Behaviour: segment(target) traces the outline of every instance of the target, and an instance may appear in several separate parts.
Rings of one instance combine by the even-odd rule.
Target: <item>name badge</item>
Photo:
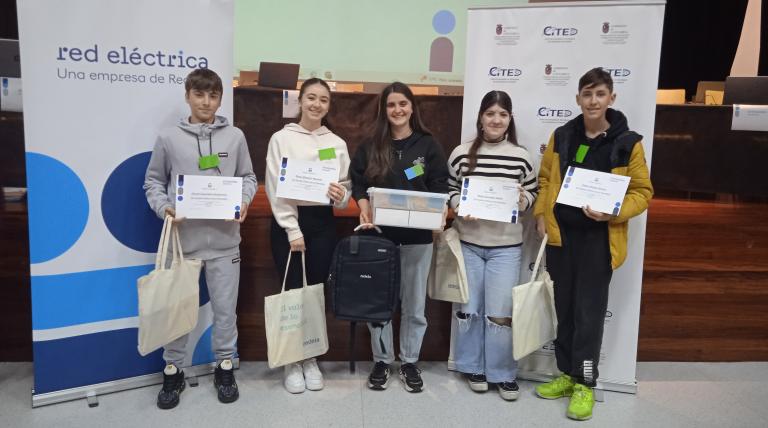
[[[575,157],[575,161],[578,163],[583,163],[584,159],[588,152],[590,147],[587,145],[581,144],[577,150]]]
[[[218,167],[219,165],[219,158],[217,154],[211,154],[213,155],[203,156],[199,158],[199,170],[205,170]]]
[[[409,181],[415,178],[424,174],[424,169],[422,165],[421,164],[417,164],[412,167],[405,170],[405,174]]]
[[[335,148],[331,147],[332,148],[319,149],[318,152],[319,156],[319,160],[323,161],[326,160],[336,159],[336,155]]]

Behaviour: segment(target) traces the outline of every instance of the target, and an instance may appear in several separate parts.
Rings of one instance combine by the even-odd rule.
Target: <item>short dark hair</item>
[[[578,88],[578,92],[585,88],[596,86],[604,83],[612,94],[613,92],[613,81],[610,74],[601,67],[597,67],[590,70],[579,79]]]
[[[223,87],[221,78],[212,70],[205,68],[200,68],[194,70],[188,74],[185,83],[185,88],[186,92],[193,90],[211,91],[216,92],[223,93]]]

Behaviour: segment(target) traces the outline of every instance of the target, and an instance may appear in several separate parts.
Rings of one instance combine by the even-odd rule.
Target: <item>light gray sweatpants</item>
[[[401,280],[400,285],[401,312],[400,321],[400,361],[407,363],[414,363],[418,361],[423,338],[427,327],[427,321],[424,313],[426,297],[427,281],[430,268],[433,250],[433,244],[420,244],[416,245],[400,245]],[[369,322],[368,327],[371,334],[371,342],[374,362],[381,361],[391,365],[394,361],[393,330],[391,321],[379,329]],[[381,344],[382,340],[387,349],[382,349]]]
[[[236,310],[239,287],[240,267],[240,255],[238,253],[203,261],[203,269],[207,285],[213,316],[213,322],[211,338],[212,348],[218,363],[226,359],[232,359],[236,352],[238,334],[236,322]],[[186,354],[186,346],[189,335],[185,335],[165,345],[163,357],[166,363],[171,363],[182,368]]]

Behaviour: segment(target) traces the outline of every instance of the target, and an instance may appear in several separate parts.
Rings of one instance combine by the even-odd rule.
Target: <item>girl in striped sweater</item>
[[[465,375],[473,392],[488,391],[488,383],[495,383],[502,398],[510,401],[518,398],[519,390],[516,382],[517,364],[512,357],[512,332],[511,327],[512,305],[512,289],[518,282],[521,260],[522,224],[491,221],[466,216],[456,218],[452,226],[459,232],[468,280],[470,299],[455,315],[459,324],[455,347],[455,361],[457,369]],[[537,195],[537,180],[528,151],[517,144],[511,99],[504,91],[490,91],[483,97],[478,114],[476,136],[474,140],[460,145],[454,149],[448,161],[450,206],[457,212],[461,197],[461,185],[465,177],[480,177],[518,185],[520,190],[519,211],[524,211],[532,206]]]

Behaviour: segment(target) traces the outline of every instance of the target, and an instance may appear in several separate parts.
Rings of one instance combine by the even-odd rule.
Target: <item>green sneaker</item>
[[[567,416],[568,418],[581,421],[591,419],[592,415],[592,411],[594,404],[594,397],[592,388],[579,384],[575,384],[573,388],[573,393],[571,397],[567,412]]]
[[[555,399],[572,395],[573,389],[575,382],[569,375],[563,374],[549,382],[536,386],[536,394],[540,397],[546,399]]]

